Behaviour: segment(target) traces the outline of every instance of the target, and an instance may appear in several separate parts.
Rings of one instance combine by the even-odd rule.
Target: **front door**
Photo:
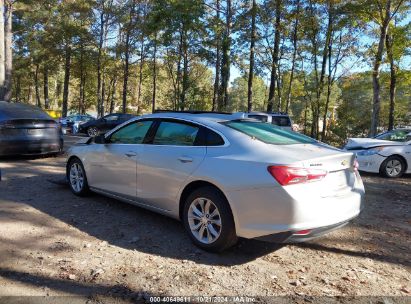
[[[95,156],[91,163],[93,167],[92,174],[90,182],[90,186],[113,194],[120,195],[133,199],[136,199],[137,175],[137,164],[138,158],[143,148],[143,141],[152,123],[151,119],[142,121],[135,121],[121,128],[109,136],[106,144],[102,144]]]

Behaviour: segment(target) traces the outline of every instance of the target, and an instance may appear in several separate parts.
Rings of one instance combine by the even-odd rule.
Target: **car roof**
[[[201,112],[203,113],[195,113],[173,112],[162,112],[160,113],[148,114],[138,117],[141,118],[173,118],[192,121],[201,123],[214,122],[219,122],[238,119],[239,117],[231,114],[215,113]]]

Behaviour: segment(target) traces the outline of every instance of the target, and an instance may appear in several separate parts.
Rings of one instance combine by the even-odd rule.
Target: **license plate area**
[[[339,170],[341,171],[329,172],[327,175],[326,180],[325,178],[326,185],[323,191],[322,192],[322,197],[335,196],[342,192],[345,192],[351,190],[351,174],[350,170]]]
[[[40,129],[27,129],[27,134],[30,135],[39,135],[41,131]]]

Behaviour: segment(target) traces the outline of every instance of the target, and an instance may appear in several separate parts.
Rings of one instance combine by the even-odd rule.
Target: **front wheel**
[[[405,171],[406,164],[405,163],[403,159],[399,157],[394,155],[387,158],[381,165],[380,169],[380,173],[384,176],[390,178],[397,178],[402,176]]]
[[[84,196],[88,194],[89,193],[89,189],[86,174],[83,166],[80,160],[76,158],[72,160],[71,160],[67,168],[67,178],[71,189],[74,194],[80,196]]]
[[[99,135],[100,133],[97,127],[90,127],[87,129],[87,133],[89,137],[94,137]]]
[[[234,245],[237,241],[234,221],[231,210],[223,194],[213,187],[203,187],[193,191],[186,200],[184,208],[183,219],[185,228],[194,244],[205,250],[213,252],[220,252]]]

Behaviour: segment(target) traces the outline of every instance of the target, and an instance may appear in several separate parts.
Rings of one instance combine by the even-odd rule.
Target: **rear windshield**
[[[50,116],[39,108],[31,105],[19,103],[14,103],[0,102],[0,119],[4,120],[21,119],[42,119],[53,120]]]
[[[275,125],[285,127],[290,127],[291,125],[291,121],[289,117],[283,116],[272,116],[272,124]]]
[[[260,122],[250,121],[233,121],[229,121],[221,123],[247,135],[269,144],[283,145],[296,144],[316,143],[316,141],[311,138],[301,134],[294,132],[286,130],[280,129],[279,127],[269,124]]]

